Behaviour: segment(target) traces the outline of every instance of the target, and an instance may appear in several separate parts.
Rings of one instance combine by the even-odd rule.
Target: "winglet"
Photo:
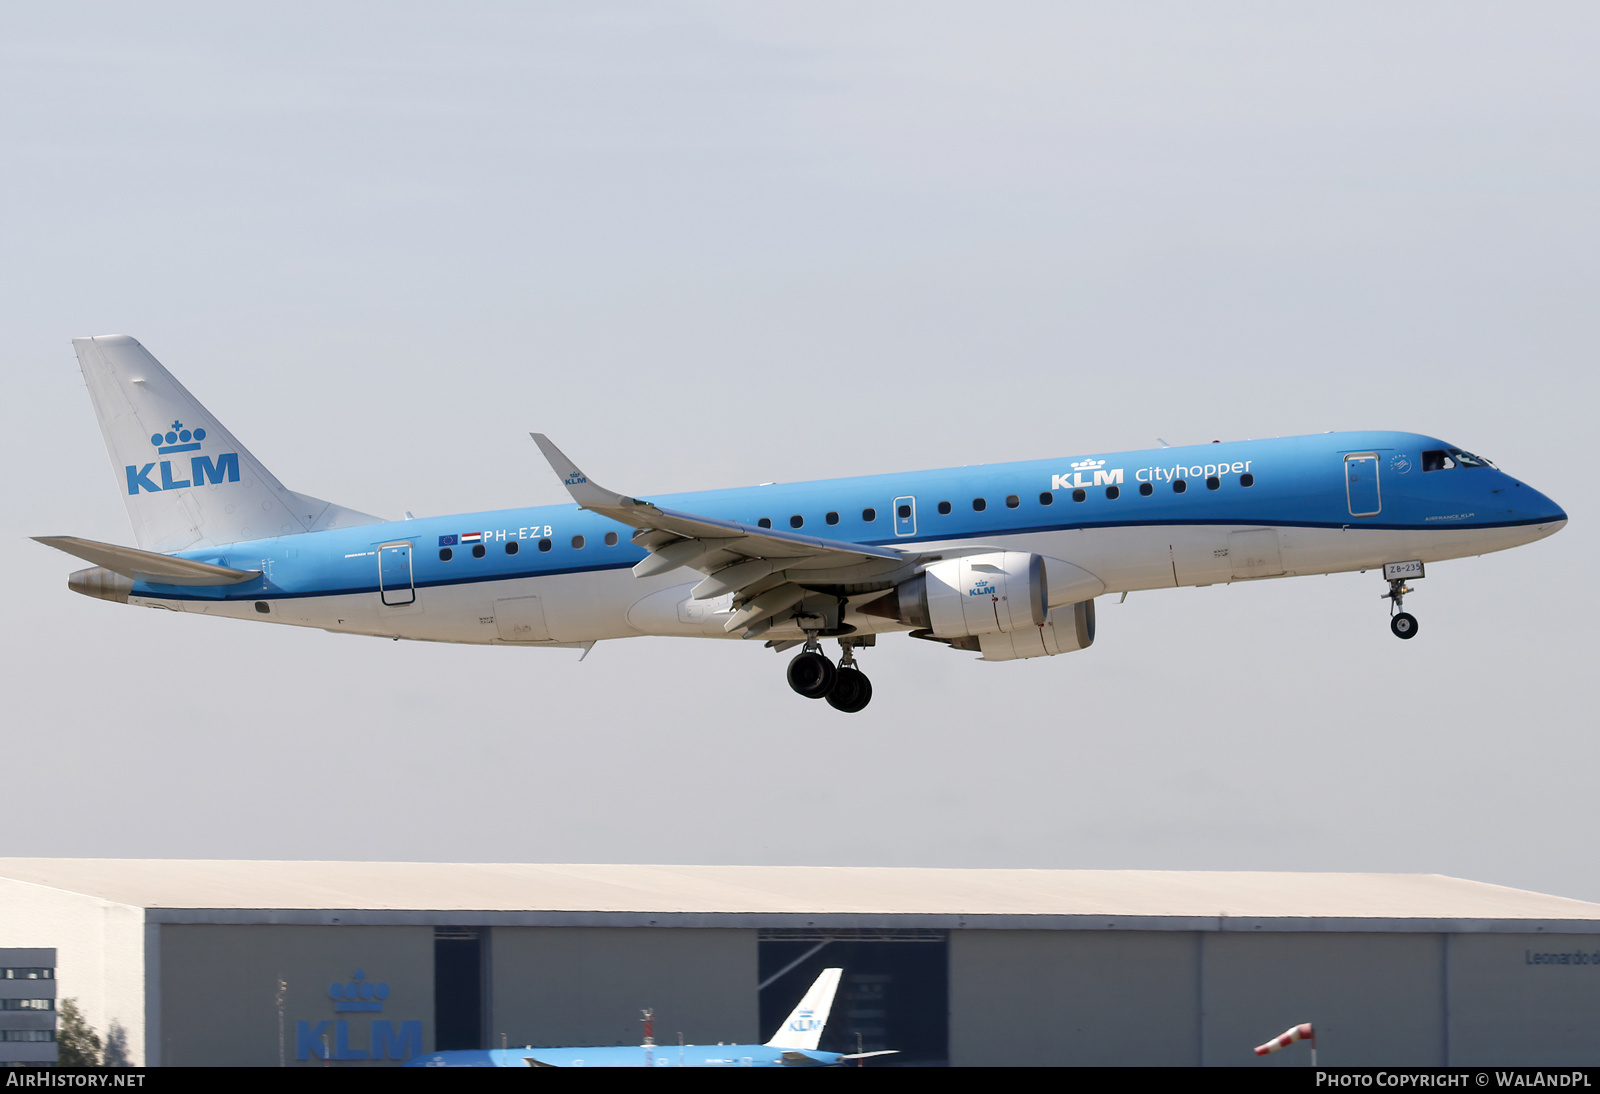
[[[532,437],[574,501],[583,509],[647,508],[648,503],[614,493],[587,478],[567,456],[544,435],[531,432]]]

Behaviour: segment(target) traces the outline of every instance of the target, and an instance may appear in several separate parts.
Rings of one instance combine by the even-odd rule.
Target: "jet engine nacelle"
[[[896,619],[903,624],[929,631],[935,638],[950,639],[999,634],[1044,625],[1050,613],[1044,561],[1039,555],[1019,552],[1000,552],[967,556],[934,563],[912,579],[897,586],[890,595],[863,607],[862,612]]]
[[[1095,631],[1095,612],[1093,599],[1050,610],[1043,625],[1035,628],[1024,628],[1000,634],[982,635],[978,639],[983,661],[998,661],[1055,655],[1085,649],[1093,643]]]

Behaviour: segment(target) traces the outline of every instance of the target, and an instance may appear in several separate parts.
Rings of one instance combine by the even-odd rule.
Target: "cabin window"
[[[1053,494],[1050,492],[1042,492],[1039,496],[1039,503],[1043,506],[1048,506],[1053,504]]]
[[[982,512],[986,510],[986,499],[980,497],[972,499],[972,509],[977,512]]]
[[[1140,495],[1147,497],[1153,495],[1153,488],[1152,484],[1148,482],[1140,483],[1139,490]]]
[[[1255,480],[1253,474],[1246,472],[1241,475],[1239,480],[1242,487],[1248,488],[1252,486]]]
[[[1106,488],[1106,497],[1111,500],[1117,499],[1120,495],[1120,487],[1113,485]]]
[[[868,507],[862,511],[862,521],[869,523],[874,522],[876,518],[876,509]],[[907,515],[909,515],[909,509],[906,507],[900,507],[907,510]]]
[[[898,518],[903,520],[908,519],[911,515],[911,507],[907,505],[900,505],[897,509]]]
[[[950,515],[952,508],[950,501],[940,501],[937,506],[937,510],[940,515]]]
[[[256,612],[263,614],[270,614],[270,606],[268,602],[262,601],[258,601],[254,604]]]
[[[804,523],[804,518],[800,515],[792,515],[789,519],[790,528],[797,529],[803,527]]]
[[[448,547],[440,548],[438,553],[440,561],[450,561],[453,557],[453,553],[452,549]]]
[[[574,549],[582,549],[585,545],[585,537],[581,535],[572,536],[571,545]]]
[[[835,511],[831,511],[825,514],[825,523],[831,526],[839,524],[839,514]]]
[[[1020,498],[1016,495],[1008,495],[1006,499],[1006,504],[1007,508],[1014,509],[1018,508],[1020,504]]]
[[[472,554],[474,558],[484,558],[486,551],[484,545],[480,543],[474,545],[472,548]]]
[[[604,537],[604,543],[608,546],[615,546],[618,542],[618,535],[614,532],[607,532]]]
[[[549,552],[552,548],[552,541],[548,538],[541,538],[538,542],[538,549],[542,552]]]
[[[1216,476],[1208,476],[1205,483],[1208,490],[1217,490],[1220,486],[1220,478]]]
[[[1075,489],[1072,494],[1073,502],[1082,502],[1086,500],[1086,491],[1082,489]]]
[[[763,517],[758,520],[758,527],[770,529],[772,525],[771,524],[771,519]]]
[[[1175,479],[1172,483],[1172,488],[1174,492],[1180,494],[1186,492],[1187,484],[1185,480],[1181,479]]]
[[[514,555],[518,553],[519,545],[517,541],[514,540],[506,542],[505,546],[505,553],[508,555]]]

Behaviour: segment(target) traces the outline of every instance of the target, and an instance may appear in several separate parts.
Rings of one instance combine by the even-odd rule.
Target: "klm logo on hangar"
[[[296,1059],[302,1061],[313,1059],[350,1061],[361,1060],[405,1060],[422,1053],[422,1022],[418,1020],[401,1020],[397,1031],[395,1021],[374,1019],[369,1024],[367,1048],[355,1047],[350,1044],[351,1020],[341,1018],[313,1023],[301,1019],[296,1024]],[[391,991],[387,983],[367,980],[363,971],[358,968],[349,982],[332,982],[327,992],[336,1013],[361,1012],[382,1012]]]
[[[214,459],[201,453],[190,457],[188,463],[188,478],[174,478],[173,464],[182,460],[163,459],[159,461],[160,484],[151,477],[157,466],[156,460],[143,465],[125,465],[129,496],[144,492],[159,492],[210,483],[237,482],[241,479],[238,453],[222,453]],[[175,420],[168,432],[151,434],[151,442],[160,457],[186,452],[199,452],[207,434],[204,428],[187,429],[182,422]]]

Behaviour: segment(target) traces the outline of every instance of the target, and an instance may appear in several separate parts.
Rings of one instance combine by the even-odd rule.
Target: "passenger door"
[[[398,606],[409,605],[415,601],[412,565],[412,543],[407,542],[381,545],[379,549],[379,581],[381,603],[387,606]]]
[[[1348,509],[1351,516],[1362,517],[1377,515],[1381,510],[1381,502],[1378,465],[1378,456],[1374,453],[1349,454],[1344,459]]]

